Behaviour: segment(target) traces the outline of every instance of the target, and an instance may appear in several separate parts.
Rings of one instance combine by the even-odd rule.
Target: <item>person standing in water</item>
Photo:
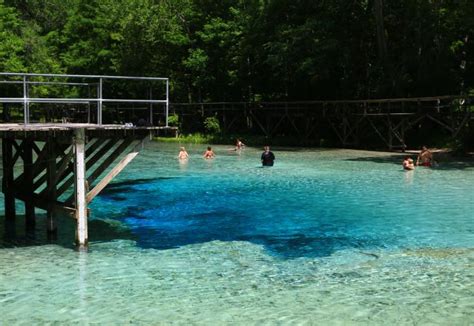
[[[178,159],[181,160],[185,160],[189,158],[189,155],[185,149],[185,147],[181,147],[180,150],[179,154],[178,155]]]
[[[270,151],[270,147],[269,146],[265,146],[264,149],[264,151],[261,156],[261,161],[263,166],[273,166],[274,164],[275,157],[273,153]]]
[[[246,145],[239,139],[237,139],[236,142],[236,146],[235,150],[239,150],[243,148]]]
[[[426,146],[422,146],[421,151],[418,156],[417,159],[416,164],[417,166],[421,166],[432,167],[433,163],[433,156],[431,152],[431,151],[428,150]]]
[[[415,168],[415,166],[412,158],[408,156],[406,156],[402,164],[404,169],[407,170],[414,170]]]
[[[206,151],[203,156],[206,159],[213,159],[215,156],[215,154],[210,146],[208,146]]]

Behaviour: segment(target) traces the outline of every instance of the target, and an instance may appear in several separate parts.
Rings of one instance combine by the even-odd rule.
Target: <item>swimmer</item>
[[[178,155],[178,159],[181,160],[185,160],[189,158],[189,155],[185,149],[185,147],[181,147],[180,150],[179,154]]]
[[[240,139],[237,139],[236,142],[236,148],[234,149],[239,150],[246,146]]]
[[[403,168],[406,170],[414,170],[415,168],[414,162],[412,158],[408,156],[406,156],[402,164]]]
[[[211,159],[215,158],[215,154],[210,146],[208,146],[206,151],[203,156],[206,159]]]
[[[274,164],[275,157],[273,153],[270,151],[270,147],[269,146],[265,146],[264,149],[264,151],[261,156],[261,161],[263,166],[273,166]]]
[[[416,165],[418,166],[422,166],[431,167],[433,163],[433,156],[431,152],[431,151],[428,150],[426,146],[422,146],[421,151],[418,156],[417,158]]]

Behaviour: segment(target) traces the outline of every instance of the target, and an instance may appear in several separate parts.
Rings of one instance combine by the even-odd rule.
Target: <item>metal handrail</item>
[[[7,76],[21,76],[44,77],[53,77],[76,78],[85,78],[96,79],[100,78],[107,79],[117,79],[140,80],[159,80],[164,81],[169,80],[169,78],[159,77],[151,77],[129,76],[124,76],[102,75],[87,75],[65,74],[50,74],[28,73],[20,73],[0,72],[0,75]]]
[[[97,75],[52,74],[25,73],[0,72],[0,76],[15,77],[21,77],[22,81],[16,80],[9,81],[7,80],[0,80],[0,84],[23,84],[23,97],[0,97],[0,103],[23,103],[24,113],[24,125],[29,124],[29,104],[33,103],[78,104],[87,104],[91,102],[97,103],[97,124],[102,126],[102,115],[103,103],[146,103],[150,104],[150,124],[153,124],[153,104],[165,104],[165,124],[168,128],[169,102],[169,78],[157,77],[123,76]],[[164,81],[166,84],[166,92],[165,99],[152,99],[152,91],[150,87],[150,99],[127,99],[103,98],[104,80],[109,79],[159,81]],[[93,85],[97,87],[97,98],[29,98],[29,84],[38,85],[55,85],[78,86],[88,86]],[[46,77],[94,79],[96,83],[61,82],[49,81],[32,81],[28,79],[32,77]]]

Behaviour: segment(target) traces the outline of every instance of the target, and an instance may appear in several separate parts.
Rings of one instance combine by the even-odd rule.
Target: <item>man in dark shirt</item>
[[[264,149],[264,151],[261,156],[262,165],[265,166],[273,166],[275,158],[274,154],[270,151],[270,147],[269,146],[265,146]]]

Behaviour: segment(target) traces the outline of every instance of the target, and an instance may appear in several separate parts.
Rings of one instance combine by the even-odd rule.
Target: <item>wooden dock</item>
[[[26,225],[31,228],[35,223],[35,207],[47,211],[48,231],[53,234],[56,230],[56,216],[61,213],[71,216],[77,220],[76,241],[81,248],[87,246],[88,238],[87,220],[88,214],[88,205],[110,182],[118,174],[137,156],[145,141],[153,132],[174,129],[167,127],[126,127],[119,125],[69,124],[45,124],[33,125],[11,124],[0,124],[0,137],[2,141],[3,174],[2,189],[5,199],[5,211],[6,219],[16,219],[15,200],[22,200],[25,206]]]
[[[467,96],[438,96],[430,97],[354,100],[327,100],[288,102],[223,102],[201,103],[170,103],[170,113],[179,115],[184,128],[192,129],[194,121],[200,121],[204,117],[215,116],[219,118],[223,132],[236,133],[248,132],[261,134],[268,138],[280,135],[297,137],[303,145],[308,141],[314,144],[314,139],[333,138],[338,140],[340,146],[358,148],[365,143],[368,136],[378,140],[379,144],[390,150],[407,148],[407,134],[414,129],[424,127],[436,127],[441,132],[447,133],[454,139],[471,124],[474,117],[474,98]]]
[[[2,189],[5,199],[5,213],[7,221],[14,221],[16,215],[15,202],[19,200],[24,202],[27,229],[35,225],[35,208],[47,211],[47,231],[53,235],[56,231],[56,217],[60,214],[70,215],[77,220],[76,239],[79,248],[86,248],[88,241],[88,205],[138,154],[145,140],[158,133],[176,133],[176,128],[168,127],[169,79],[159,77],[41,74],[0,72],[0,85],[2,89],[0,100],[3,120],[0,124],[0,137],[2,141],[2,156],[3,170]],[[145,106],[141,117],[132,123],[113,124],[113,121],[123,121],[124,117],[118,117],[118,106]],[[117,85],[127,86],[136,91],[139,86],[140,92],[117,93]],[[62,115],[58,117],[49,115],[50,109],[59,107]],[[143,92],[147,94],[145,98],[136,97]],[[12,115],[12,109],[16,112],[15,121]],[[161,106],[163,110],[157,110],[156,106]],[[59,118],[62,123],[54,123]],[[70,111],[78,113],[71,116]]]

